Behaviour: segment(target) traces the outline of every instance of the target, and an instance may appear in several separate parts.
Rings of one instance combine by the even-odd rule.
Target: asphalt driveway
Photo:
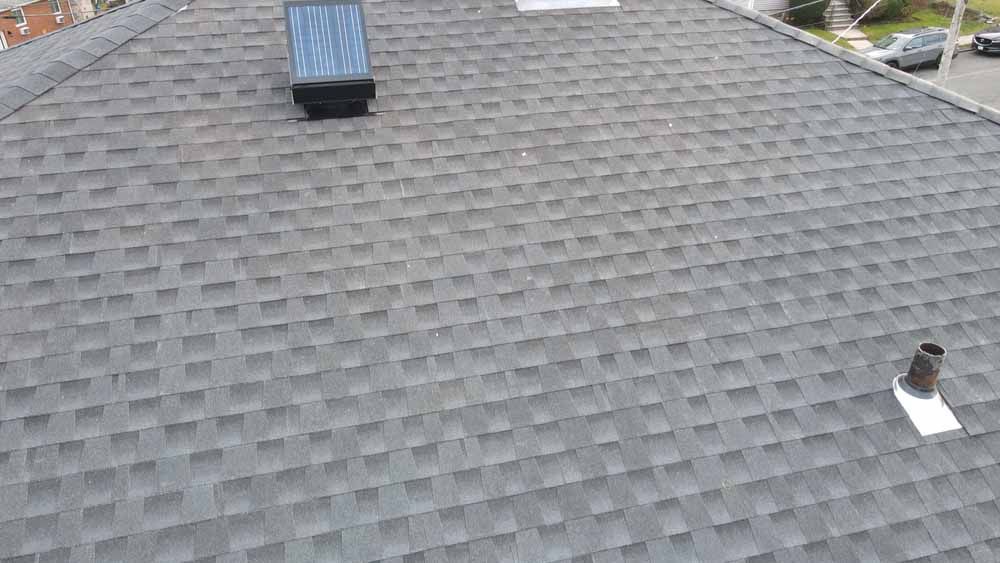
[[[946,87],[975,101],[1000,109],[1000,55],[980,55],[970,51],[963,51],[953,61]],[[915,75],[932,82],[936,77],[937,71],[936,67],[916,71]]]

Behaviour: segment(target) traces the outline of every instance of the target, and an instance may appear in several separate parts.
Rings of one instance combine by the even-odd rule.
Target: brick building
[[[36,0],[32,1],[16,0],[0,0],[0,49],[8,48],[74,23],[74,13],[69,0]]]

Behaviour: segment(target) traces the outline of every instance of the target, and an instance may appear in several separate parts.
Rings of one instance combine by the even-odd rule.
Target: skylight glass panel
[[[290,57],[290,69],[294,81],[326,81],[371,76],[371,71],[363,13],[361,7],[357,2],[332,0],[285,3]]]

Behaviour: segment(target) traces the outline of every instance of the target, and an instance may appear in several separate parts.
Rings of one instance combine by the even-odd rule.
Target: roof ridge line
[[[918,91],[984,118],[996,124],[1000,124],[1000,110],[980,103],[941,86],[900,70],[891,67],[822,39],[778,20],[765,14],[734,3],[730,0],[704,0],[709,3],[752,20],[777,32],[813,46],[846,62],[876,73]]]
[[[59,56],[45,63],[40,67],[0,88],[0,120],[4,119],[22,107],[131,40],[174,14],[193,0],[144,0],[127,4],[99,16],[103,17],[116,11],[133,7],[135,11],[116,24],[87,39],[79,45],[62,52]],[[93,18],[61,30],[86,25],[98,18]],[[49,35],[44,35],[35,39],[42,39]]]
[[[53,36],[84,25],[96,18],[103,17],[113,13],[127,9],[129,6],[128,0],[126,0],[126,3],[106,10],[102,12],[97,13],[89,19],[78,21],[39,36],[33,37],[26,41],[9,47],[5,50],[0,52],[0,54],[12,51],[15,49],[20,48],[33,43],[42,41]],[[146,0],[131,0],[131,5],[139,5]],[[31,3],[38,0],[19,0],[24,4]]]

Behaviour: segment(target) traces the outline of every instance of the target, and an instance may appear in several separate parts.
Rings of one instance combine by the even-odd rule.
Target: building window
[[[60,0],[49,0],[50,10],[52,14],[61,14],[62,12]]]
[[[15,20],[17,26],[19,27],[27,25],[27,22],[22,8],[13,8],[11,12]]]

